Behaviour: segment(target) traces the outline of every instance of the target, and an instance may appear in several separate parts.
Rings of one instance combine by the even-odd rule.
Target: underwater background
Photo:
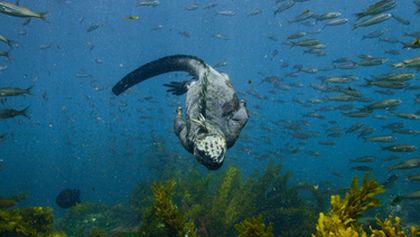
[[[291,187],[307,184],[325,194],[323,211],[327,211],[330,196],[348,188],[354,175],[362,179],[366,170],[372,178],[383,184],[393,175],[398,176],[380,197],[384,212],[400,216],[411,225],[420,225],[420,221],[407,212],[420,212],[419,200],[405,200],[391,206],[396,197],[420,190],[420,183],[406,178],[410,175],[420,175],[420,163],[414,168],[405,170],[389,168],[408,159],[420,159],[419,151],[391,152],[383,148],[397,143],[420,147],[420,97],[419,66],[411,68],[393,68],[393,64],[419,56],[418,45],[403,48],[403,44],[418,40],[420,27],[417,1],[398,0],[396,6],[388,11],[400,18],[353,29],[358,19],[354,16],[376,2],[357,0],[324,1],[316,0],[304,1],[161,1],[155,6],[140,6],[147,1],[105,0],[94,1],[46,0],[42,1],[19,1],[21,5],[40,12],[49,12],[45,20],[33,19],[27,25],[24,19],[0,14],[0,33],[13,40],[12,47],[0,44],[0,51],[9,51],[10,58],[0,57],[0,87],[32,87],[30,95],[2,98],[1,108],[23,109],[29,105],[28,118],[22,116],[0,121],[0,134],[4,134],[0,147],[0,196],[6,197],[25,192],[27,198],[18,202],[16,207],[48,206],[53,208],[55,216],[59,218],[71,210],[59,208],[55,202],[57,194],[65,188],[80,189],[81,202],[128,206],[134,191],[141,182],[166,181],[177,174],[222,177],[235,167],[244,179],[262,174],[270,166],[281,165],[281,173],[290,172]],[[156,59],[173,54],[195,55],[220,71],[228,74],[240,98],[246,100],[250,117],[237,142],[227,153],[223,167],[216,171],[209,171],[181,146],[171,127],[176,108],[185,104],[185,96],[172,96],[162,84],[190,79],[185,73],[166,74],[137,85],[127,93],[117,97],[111,93],[112,86],[134,68]],[[403,89],[397,89],[368,86],[366,80],[387,73],[411,73],[415,75]],[[311,17],[302,21],[296,17],[308,10],[316,14],[338,12],[349,21],[339,25],[325,26],[327,21]],[[391,108],[374,109],[365,117],[351,117],[345,114],[386,99],[399,99],[402,103]],[[343,93],[324,91],[319,88],[328,85],[361,92],[363,99],[340,101],[332,97]],[[321,56],[303,52],[310,48],[292,44],[304,39],[316,39],[326,46]],[[356,80],[343,84],[325,83],[325,77],[354,75]],[[333,61],[346,56],[355,68],[341,69]],[[364,66],[356,63],[374,57],[388,59],[376,65]],[[392,135],[397,140],[383,143],[371,142],[370,137]],[[356,157],[373,156],[367,163],[352,162]],[[295,32],[306,32],[302,38],[287,40]],[[369,38],[367,34],[385,29],[382,36]],[[287,2],[294,5],[283,11],[277,11]],[[410,113],[413,118],[407,119],[397,113]],[[357,123],[362,126],[354,131],[348,129]],[[406,35],[411,32],[417,32],[417,39]],[[299,199],[313,199],[304,193]],[[309,224],[315,228],[317,212],[313,221]],[[400,127],[389,130],[392,124]]]

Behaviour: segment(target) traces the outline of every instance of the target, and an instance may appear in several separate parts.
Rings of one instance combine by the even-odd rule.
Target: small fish
[[[32,86],[25,89],[20,88],[8,87],[0,88],[0,96],[16,96],[28,94],[31,94],[31,89],[34,87]]]
[[[131,16],[127,16],[122,19],[126,20],[130,20],[135,21],[140,19],[140,16],[134,15],[129,15]]]
[[[410,181],[420,181],[420,175],[411,175],[406,178]]]
[[[346,18],[337,18],[339,19],[335,19],[327,21],[325,25],[324,26],[324,27],[329,26],[335,26],[342,25],[348,23],[349,20]]]
[[[375,77],[376,80],[387,81],[405,81],[410,80],[416,77],[416,74],[412,73],[387,73],[389,74],[384,74],[376,76]]]
[[[389,136],[377,136],[368,138],[367,140],[371,142],[392,142],[396,140],[397,139],[393,136],[387,135]]]
[[[292,20],[287,21],[290,23],[294,23],[301,22],[310,18],[314,15],[314,12],[308,9],[305,9],[302,13],[297,16]]]
[[[400,159],[400,156],[396,155],[397,154],[393,154],[389,156],[388,156],[382,159],[385,161],[390,161]]]
[[[294,33],[288,36],[287,39],[290,40],[298,39],[304,37],[306,34],[306,32],[297,32],[295,33]]]
[[[264,12],[260,9],[255,9],[251,11],[246,15],[249,16],[255,16],[260,14]]]
[[[314,18],[319,21],[329,20],[337,18],[341,16],[342,14],[339,12],[329,12],[319,15],[314,15]]]
[[[209,9],[213,8],[217,6],[217,3],[208,3],[208,4],[203,6],[202,9]]]
[[[306,40],[296,41],[290,41],[291,47],[297,46],[304,47],[310,47],[315,46],[321,44],[321,41],[316,39],[304,39]]]
[[[381,0],[369,6],[365,11],[354,14],[359,18],[370,15],[376,15],[380,13],[384,12],[391,9],[395,7],[396,5],[397,4],[395,0]]]
[[[186,7],[185,6],[185,10],[189,11],[193,11],[198,9],[199,8],[199,4],[195,3],[192,3],[192,4]]]
[[[0,13],[2,13],[13,16],[20,17],[25,17],[23,18],[30,17],[39,18],[43,20],[46,20],[47,14],[46,12],[35,12],[25,7],[19,6],[15,4],[1,1],[0,4]]]
[[[364,156],[356,158],[350,160],[350,162],[357,163],[361,163],[372,162],[376,160],[377,158],[373,156]]]
[[[223,11],[219,11],[218,10],[217,15],[224,16],[235,16],[236,14],[234,11],[230,10],[221,10]]]
[[[355,29],[361,27],[365,27],[373,25],[378,24],[387,20],[391,18],[392,16],[392,14],[388,13],[381,13],[383,14],[375,15],[367,19],[363,20],[362,21],[357,23],[354,26],[353,24],[353,29]]]
[[[213,35],[214,38],[222,40],[230,40],[230,38],[229,37],[225,35],[220,33],[217,33]]]
[[[348,133],[352,133],[357,131],[361,129],[364,125],[365,127],[365,124],[361,122],[358,122],[353,124],[346,130],[346,134]]]
[[[382,126],[382,130],[388,129],[393,131],[398,129],[402,129],[404,126],[405,125],[401,122],[395,122],[393,123],[392,123]]]
[[[178,32],[178,34],[186,38],[190,38],[191,37],[191,33],[187,31],[182,31]]]
[[[420,199],[420,190],[418,191],[417,191],[405,194],[406,195],[401,196],[402,199],[407,199],[416,200]]]
[[[351,169],[359,171],[362,171],[369,172],[373,170],[371,167],[365,166],[354,166],[356,167],[351,167]]]
[[[382,183],[383,186],[388,187],[392,186],[399,178],[401,176],[398,174],[394,174],[390,176],[389,176],[386,181]]]
[[[0,49],[0,57],[5,57],[9,59],[10,59],[10,56],[8,51],[1,51]]]
[[[277,8],[274,12],[274,15],[276,15],[288,9],[289,9],[295,5],[295,1],[293,0],[288,0],[284,2],[278,5],[277,4]]]
[[[407,144],[395,144],[397,145],[392,145],[384,147],[382,147],[382,151],[383,150],[394,152],[413,152],[417,150],[417,147],[415,145]]]
[[[384,33],[388,32],[390,30],[387,28],[383,28],[385,29],[382,29],[370,32],[370,33],[363,35],[362,39],[368,39],[377,38],[381,37]]]
[[[379,41],[385,42],[387,43],[394,44],[401,43],[401,42],[398,38],[394,37],[379,37]]]
[[[404,161],[392,166],[388,167],[388,170],[394,170],[407,169],[411,169],[415,168],[420,167],[420,159],[410,159],[405,161]]]
[[[6,134],[1,134],[0,137],[0,143],[4,143],[6,139]],[[1,160],[0,162],[1,164]]]
[[[89,33],[96,30],[102,26],[103,25],[97,24],[91,24],[87,29],[86,31]]]
[[[217,63],[213,66],[217,68],[220,67],[225,67],[229,64],[228,63],[227,61],[224,61]]]
[[[419,71],[420,67],[420,56],[416,57],[404,60],[402,62],[395,64],[392,65],[393,67],[398,68],[417,68]]]
[[[0,65],[0,72],[7,70],[8,66],[6,65]]]
[[[5,43],[9,46],[12,47],[12,43],[15,41],[9,39],[4,36],[0,34],[0,41]]]
[[[413,120],[419,120],[420,118],[420,116],[412,113],[396,113],[397,116],[401,118]]]
[[[404,36],[416,38],[420,38],[420,31],[416,31],[418,32],[406,32],[405,31]]]
[[[359,111],[347,112],[346,112],[341,113],[345,116],[355,118],[360,118],[367,117],[371,114],[370,113],[369,111],[357,110]]]
[[[408,85],[403,81],[394,81],[376,80],[372,80],[366,79],[366,86],[371,86],[373,85],[379,87],[393,89],[402,89],[407,87]]]
[[[392,130],[393,132],[401,134],[410,135],[420,135],[420,130],[411,129],[407,128],[398,128],[400,129],[396,129]]]
[[[372,66],[381,65],[385,63],[390,59],[387,58],[371,58],[361,61],[357,62],[358,65],[363,66]]]
[[[39,47],[39,49],[43,49],[42,50],[51,48],[51,44],[41,44]]]
[[[387,109],[395,107],[401,104],[402,101],[399,99],[386,99],[384,100],[378,101],[368,105],[368,106],[365,107],[370,110],[377,109]]]
[[[160,1],[158,0],[140,0],[142,1],[138,1],[137,6],[142,7],[155,7],[159,5],[160,3]]]
[[[29,108],[29,106],[22,110],[8,109],[1,109],[0,112],[0,119],[5,119],[12,118],[18,116],[23,116],[29,119],[31,118],[27,115],[27,111]]]
[[[356,62],[350,61],[348,62],[338,63],[334,64],[334,67],[340,69],[355,69],[359,66],[358,65]]]
[[[406,43],[402,42],[403,46],[403,48],[420,48],[420,38],[417,38],[417,39],[411,42]]]
[[[320,141],[317,143],[321,145],[332,146],[336,144],[334,141],[333,141]]]
[[[410,23],[410,21],[400,16],[393,14],[392,17],[398,22],[404,25],[409,25]]]

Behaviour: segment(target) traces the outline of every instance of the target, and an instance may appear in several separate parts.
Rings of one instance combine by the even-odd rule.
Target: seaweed
[[[65,231],[70,237],[85,237],[96,228],[101,228],[106,234],[110,234],[116,228],[123,226],[135,226],[138,222],[138,218],[136,212],[127,208],[120,204],[109,206],[104,204],[92,203],[82,203],[70,208],[59,221],[59,227]]]
[[[174,191],[176,184],[176,180],[171,180],[164,184],[154,183],[152,186],[154,201],[152,208],[149,209],[144,220],[148,220],[140,227],[141,236],[170,236],[179,237],[190,236],[192,237],[197,236],[194,225],[183,212],[179,210],[173,202],[172,199],[174,195]]]
[[[51,208],[45,207],[29,207],[25,208],[17,208],[9,210],[4,210],[0,209],[0,236],[5,237],[13,236],[17,236],[40,237],[45,237],[49,236],[53,234],[53,213]],[[56,233],[54,235],[56,236],[60,233]]]
[[[137,195],[142,201],[137,203],[143,203],[143,207],[138,209],[140,213],[142,236],[165,236],[169,233],[178,233],[186,224],[197,227],[197,233],[201,236],[235,236],[234,226],[242,221],[255,216],[261,216],[269,222],[273,223],[273,230],[276,235],[287,236],[309,236],[314,230],[313,224],[316,220],[316,214],[314,206],[298,197],[298,187],[289,184],[290,173],[283,173],[281,167],[270,162],[262,174],[256,173],[245,179],[241,175],[239,168],[233,166],[227,167],[222,175],[215,177],[211,175],[202,175],[195,169],[173,173],[172,178],[164,184],[152,184],[153,197],[140,197],[140,193],[149,193],[144,189],[136,188]],[[166,204],[165,212],[159,213],[152,207],[157,205],[156,201],[159,196],[160,205]],[[164,218],[168,219],[175,218],[169,223],[163,223]],[[173,230],[168,231],[169,226],[176,226]],[[147,205],[150,201],[154,199],[154,204]],[[178,184],[172,187],[170,183]],[[155,195],[160,192],[160,196]]]
[[[364,212],[371,208],[380,206],[380,201],[374,197],[383,192],[385,192],[384,187],[372,179],[368,178],[367,172],[364,176],[360,189],[359,187],[357,177],[354,176],[350,189],[345,195],[344,200],[338,195],[331,196],[331,210],[325,215],[322,211],[319,215],[315,234],[312,234],[312,237],[332,237],[336,236],[341,237],[356,237],[360,236],[383,237],[403,237],[410,236],[411,237],[420,236],[419,228],[411,227],[409,236],[401,229],[400,217],[395,217],[393,224],[392,217],[390,217],[384,221],[377,219],[377,224],[380,229],[375,229],[370,226],[369,229],[371,233],[370,235],[367,233],[361,224],[357,222],[358,220]]]
[[[235,228],[238,233],[237,237],[274,237],[272,225],[268,225],[268,227],[264,224],[262,216],[246,219],[240,223],[235,225]]]

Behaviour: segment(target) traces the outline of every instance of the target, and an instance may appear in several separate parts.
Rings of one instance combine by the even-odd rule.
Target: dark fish
[[[16,205],[19,201],[24,200],[28,197],[27,196],[25,193],[23,193],[10,197],[0,197],[0,209],[3,209],[12,207]]]
[[[385,29],[382,29],[370,32],[370,33],[363,35],[362,39],[369,39],[381,37],[383,34],[389,31],[387,28],[383,28]]]
[[[56,204],[62,208],[66,209],[76,205],[77,204],[81,202],[80,199],[80,190],[76,189],[64,189],[57,195],[56,200]]]
[[[392,13],[392,17],[398,22],[404,25],[409,25],[410,23],[410,21],[400,16],[393,14]]]
[[[8,109],[1,109],[0,112],[0,119],[5,119],[12,118],[18,116],[24,116],[28,118],[28,119],[31,118],[27,115],[27,111],[29,108],[29,106],[22,110]]]
[[[362,157],[358,157],[350,160],[350,162],[362,163],[371,162],[375,161],[377,158],[373,156],[360,156]]]
[[[420,181],[420,175],[411,175],[406,178],[410,181]]]
[[[92,24],[87,28],[87,32],[91,32],[96,30],[102,26],[103,25],[96,24]]]
[[[295,5],[295,1],[293,0],[289,0],[287,1],[282,3],[278,5],[277,4],[277,8],[274,12],[274,15],[276,15],[294,6]]]
[[[359,171],[364,171],[368,172],[372,171],[372,168],[367,166],[354,166],[356,167],[351,167],[351,169]]]
[[[390,49],[392,50],[386,50],[385,53],[388,54],[396,56],[396,55],[400,55],[400,52],[398,50],[394,50]]]
[[[399,178],[401,176],[398,174],[394,174],[392,175],[389,177],[388,177],[386,181],[382,183],[383,186],[388,187],[392,186]]]
[[[397,145],[392,145],[384,147],[382,147],[382,150],[385,150],[393,152],[413,152],[417,150],[417,149],[415,145],[407,144],[395,144]]]

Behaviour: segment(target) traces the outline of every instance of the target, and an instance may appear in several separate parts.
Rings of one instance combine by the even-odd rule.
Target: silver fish
[[[382,147],[382,150],[385,150],[393,152],[413,152],[417,150],[417,147],[415,145],[407,144],[395,144],[397,145],[392,145],[384,147]]]
[[[13,42],[13,41],[4,36],[0,34],[0,41],[5,43],[11,47]]]
[[[31,87],[24,89],[20,88],[8,87],[0,88],[0,96],[17,96],[27,94],[31,94],[32,85]]]
[[[397,3],[396,2],[395,0],[382,0],[380,1],[375,3],[369,6],[366,10],[362,12],[356,13],[356,16],[359,18],[370,15],[376,15],[380,13],[382,13],[395,7]]]
[[[392,166],[388,167],[388,170],[407,169],[410,169],[420,167],[420,159],[410,159],[405,161],[404,161]]]
[[[387,20],[391,18],[392,16],[392,14],[388,13],[381,13],[383,14],[375,15],[367,19],[361,21],[357,23],[353,26],[353,29],[355,29],[359,27],[364,27],[373,25],[378,24]]]
[[[2,13],[13,16],[20,17],[30,17],[39,18],[43,20],[46,20],[47,14],[46,12],[35,12],[25,7],[19,6],[15,4],[1,1],[0,4],[0,13]]]
[[[368,105],[367,108],[368,110],[379,109],[388,109],[394,107],[395,107],[401,104],[401,100],[399,99],[387,99],[379,101],[378,101]]]

